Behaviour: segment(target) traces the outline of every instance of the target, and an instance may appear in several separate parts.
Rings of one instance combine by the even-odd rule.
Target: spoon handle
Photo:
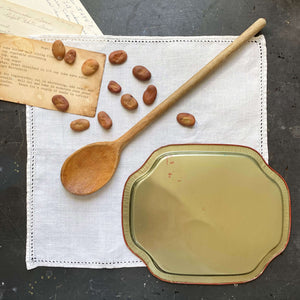
[[[234,52],[240,48],[247,41],[256,34],[266,25],[266,21],[264,18],[260,18],[247,29],[227,47],[222,51],[213,59],[195,74],[160,104],[157,106],[143,118],[124,134],[120,137],[117,141],[121,143],[122,147],[126,146],[129,141],[133,138],[141,131],[167,110],[197,84],[203,80],[224,61]]]

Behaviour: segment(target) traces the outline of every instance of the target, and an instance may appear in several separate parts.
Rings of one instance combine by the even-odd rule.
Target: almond
[[[108,114],[106,112],[102,111],[99,112],[97,117],[98,117],[99,124],[105,129],[110,129],[112,126],[112,121]]]
[[[65,47],[62,41],[60,40],[56,40],[52,45],[52,52],[54,56],[57,60],[62,60],[64,58],[65,54]]]
[[[73,121],[72,121],[70,125],[70,128],[75,131],[82,131],[87,130],[90,126],[90,122],[88,120],[84,119],[78,119]]]
[[[195,118],[192,114],[186,113],[180,113],[177,115],[177,119],[178,123],[182,125],[183,126],[191,127],[194,126],[195,122]]]
[[[68,101],[64,96],[60,95],[56,95],[52,97],[52,101],[55,106],[57,109],[58,110],[63,112],[67,111],[67,110],[69,107],[69,103]]]
[[[87,59],[83,64],[81,69],[83,74],[87,76],[89,76],[93,74],[97,71],[99,67],[99,63],[94,59]]]
[[[65,62],[69,64],[73,64],[75,62],[76,56],[76,51],[73,49],[69,50],[65,55],[64,58]]]
[[[115,64],[120,64],[124,63],[127,59],[127,53],[125,51],[121,50],[118,50],[113,52],[109,55],[109,59],[110,63]]]
[[[137,101],[132,95],[128,94],[124,94],[121,98],[121,102],[122,106],[128,110],[134,110],[138,107],[138,103]]]
[[[145,81],[149,80],[151,78],[151,74],[149,70],[143,66],[142,66],[138,65],[140,66],[135,66],[132,71],[133,74],[138,80]]]
[[[110,81],[108,85],[108,90],[111,92],[116,94],[121,92],[121,87],[118,83],[114,81]]]
[[[143,100],[146,105],[150,105],[155,101],[157,94],[157,90],[155,86],[153,85],[149,85],[145,91],[143,95]]]

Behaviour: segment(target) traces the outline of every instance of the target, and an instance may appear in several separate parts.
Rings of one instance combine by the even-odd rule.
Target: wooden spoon
[[[90,144],[78,150],[68,157],[64,163],[61,170],[61,179],[62,183],[67,190],[73,194],[82,195],[93,193],[105,185],[112,177],[117,167],[122,149],[126,146],[128,142],[169,108],[197,84],[205,78],[225,60],[229,56],[263,28],[266,24],[265,19],[261,18],[254,23],[226,48],[166,99],[143,118],[128,131],[117,140],[110,142],[101,142]]]

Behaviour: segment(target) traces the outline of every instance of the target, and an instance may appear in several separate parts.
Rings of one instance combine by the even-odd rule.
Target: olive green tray
[[[264,270],[269,262],[283,251],[288,243],[290,228],[290,198],[288,188],[282,177],[269,167],[255,150],[247,147],[231,145],[172,145],[160,148],[151,155],[142,167],[128,178],[124,188],[122,210],[122,220],[124,239],[130,250],[144,261],[152,274],[162,280],[171,282],[197,284],[225,284],[246,282],[257,278]]]

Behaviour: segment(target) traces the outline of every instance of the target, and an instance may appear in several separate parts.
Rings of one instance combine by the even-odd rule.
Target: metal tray
[[[124,188],[122,210],[122,220],[124,239],[130,250],[144,261],[153,275],[164,281],[195,284],[225,284],[246,282],[258,277],[270,261],[284,250],[288,242],[290,229],[290,198],[288,188],[282,177],[269,167],[255,150],[247,147],[230,145],[172,145],[160,148],[151,155],[142,167],[128,178]]]

